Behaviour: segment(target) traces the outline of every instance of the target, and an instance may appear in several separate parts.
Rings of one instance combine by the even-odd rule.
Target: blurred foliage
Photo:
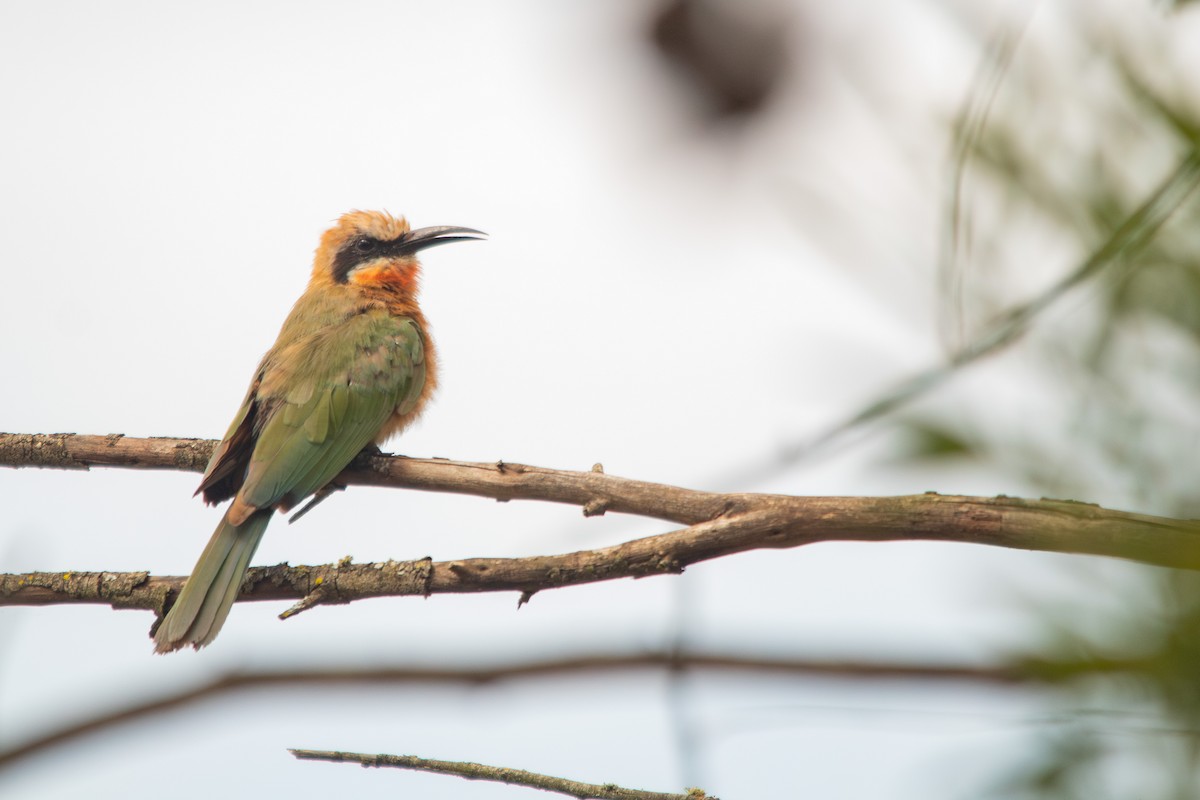
[[[991,430],[991,456],[1058,495],[1180,516],[1196,516],[1200,471],[1193,456],[1200,438],[1195,411],[1200,392],[1200,206],[1193,195],[1198,137],[1195,102],[1156,85],[1151,75],[1169,54],[1161,41],[1130,42],[1125,31],[1063,26],[1057,34],[1097,37],[1013,66],[986,127],[958,131],[975,137],[964,144],[978,197],[969,226],[952,210],[949,225],[970,230],[953,232],[949,240],[968,244],[943,262],[944,307],[955,355],[996,337],[997,324],[1016,319],[1016,311],[1031,310],[1043,328],[1025,353],[1030,415],[1027,427]],[[1183,181],[1156,219],[1139,219],[1155,184],[1173,169]],[[1047,315],[1052,300],[1086,283],[1087,298],[1064,315]],[[1078,267],[1059,278],[1052,274],[1062,254],[1073,254]],[[1046,436],[1044,421],[1061,422],[1070,429],[1070,436]]]
[[[971,457],[974,452],[974,445],[965,437],[963,432],[930,420],[913,420],[905,425],[905,440],[901,460],[916,461],[930,459],[943,459],[953,457]]]
[[[1185,61],[1200,30],[1185,8],[1173,14],[1129,3],[1105,16],[1082,3],[1055,6],[1049,18],[991,48],[955,131],[956,146],[941,275],[943,326],[952,364],[1018,309],[1032,309],[1038,321],[1007,365],[1016,376],[1012,414],[986,403],[948,423],[933,405],[905,419],[910,459],[983,459],[1049,495],[1179,517],[1200,517],[1200,201],[1191,175],[1168,200],[1170,208],[1131,248],[1117,236],[1164,186],[1164,176],[1184,173],[1200,151],[1200,108]],[[1055,686],[1060,715],[1041,727],[1032,754],[993,786],[994,796],[1010,798],[1194,798],[1200,795],[1200,574],[1131,567],[1129,580],[1093,585],[1098,591],[1069,604],[1045,603],[1036,612],[1039,646],[1017,660]],[[1074,301],[1050,304],[1069,290]]]

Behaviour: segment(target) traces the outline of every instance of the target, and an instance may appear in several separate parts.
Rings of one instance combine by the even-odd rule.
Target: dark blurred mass
[[[770,101],[785,77],[788,64],[788,18],[777,6],[756,2],[723,2],[719,0],[670,0],[659,8],[650,22],[648,34],[653,45],[687,88],[698,100],[705,116],[719,120],[740,120],[761,111]]]

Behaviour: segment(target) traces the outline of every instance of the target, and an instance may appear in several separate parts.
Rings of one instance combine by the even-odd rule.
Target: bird
[[[320,238],[307,288],[289,313],[275,342],[259,363],[244,399],[223,439],[215,448],[196,493],[210,504],[232,501],[171,608],[152,633],[156,653],[166,653],[190,646],[197,650],[211,643],[223,627],[253,556],[275,511],[287,512],[311,496],[309,508],[337,486],[330,482],[365,448],[376,446],[405,429],[421,414],[437,385],[437,354],[417,298],[421,271],[416,253],[436,245],[486,237],[481,231],[454,225],[412,229],[405,218],[378,211],[352,211],[341,216]]]

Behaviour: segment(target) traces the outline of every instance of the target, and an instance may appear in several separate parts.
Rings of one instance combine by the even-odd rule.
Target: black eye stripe
[[[359,236],[349,241],[339,250],[334,259],[332,273],[334,280],[339,283],[346,283],[350,272],[360,263],[375,258],[384,253],[385,243],[371,237]]]

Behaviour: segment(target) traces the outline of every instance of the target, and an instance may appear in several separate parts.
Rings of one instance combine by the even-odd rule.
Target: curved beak
[[[401,237],[393,246],[392,250],[395,255],[403,255],[414,254],[424,249],[449,242],[477,240],[484,239],[487,235],[482,232],[471,228],[455,226],[435,226],[413,230]]]

